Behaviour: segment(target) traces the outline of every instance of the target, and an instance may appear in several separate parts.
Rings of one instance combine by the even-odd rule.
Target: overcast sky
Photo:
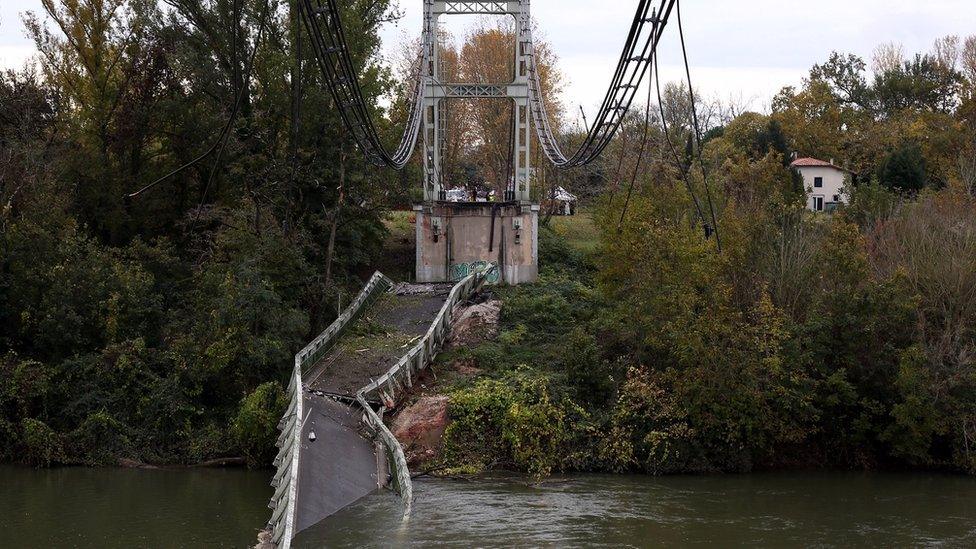
[[[685,0],[681,5],[694,84],[706,95],[749,103],[753,109],[766,110],[773,94],[785,85],[798,84],[812,64],[824,61],[832,50],[856,53],[868,60],[877,44],[892,41],[903,44],[907,52],[928,51],[936,38],[949,34],[966,35],[976,33],[976,0],[752,0],[748,2],[730,2],[726,0]],[[535,0],[531,5],[543,37],[552,44],[568,82],[565,99],[568,105],[582,105],[592,113],[604,95],[638,0]],[[18,67],[34,50],[26,37],[18,14],[26,10],[40,11],[40,0],[0,0],[0,68]],[[405,35],[419,35],[422,0],[399,0],[406,17],[397,25],[390,24],[382,31],[387,49],[392,52]],[[661,51],[662,74],[667,81],[680,79],[676,19],[671,19]],[[444,17],[442,25],[456,35],[462,34],[473,18],[465,17]]]

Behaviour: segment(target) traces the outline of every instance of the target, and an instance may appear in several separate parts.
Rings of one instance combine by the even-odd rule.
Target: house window
[[[814,187],[817,188],[822,188],[823,186],[823,177],[815,177],[814,180]]]
[[[813,196],[812,201],[813,211],[823,211],[824,207],[824,196]]]
[[[833,195],[833,202],[840,202],[840,195]]]

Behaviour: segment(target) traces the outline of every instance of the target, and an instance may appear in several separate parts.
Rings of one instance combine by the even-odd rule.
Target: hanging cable
[[[649,77],[643,125],[643,130],[639,152],[637,157],[623,208],[618,222],[617,233],[621,232],[624,218],[628,210],[632,195],[643,157],[645,152],[649,134],[652,94],[653,86]],[[657,31],[657,22],[656,12],[654,12],[651,18],[655,21],[652,33]],[[651,70],[653,73],[654,69],[652,66]]]
[[[628,135],[625,131],[621,138],[622,141],[619,155],[618,156],[618,162],[614,178],[613,177],[614,186],[611,190],[608,199],[608,208],[612,207],[613,202],[617,188],[620,184],[620,178],[623,171],[623,164],[625,157],[626,150],[628,142]]]
[[[713,201],[704,161],[702,157],[702,137],[697,113],[696,102],[691,78],[689,65],[683,32],[680,3],[680,0],[676,1],[676,11],[680,40],[691,105],[691,111],[694,128],[694,134],[697,145],[697,151],[698,161],[701,171],[712,223],[712,230],[714,231],[718,251],[721,252],[721,240]]]
[[[703,212],[700,202],[695,192],[688,176],[690,167],[685,167],[678,154],[670,135],[663,106],[660,82],[660,73],[656,52],[653,59],[654,68],[655,87],[657,92],[657,97],[662,128],[669,148],[671,152],[675,162],[679,169],[680,175],[693,201],[698,216],[702,223],[708,224]]]
[[[227,142],[227,138],[239,112],[241,103],[249,81],[255,58],[266,23],[270,9],[269,2],[266,1],[258,34],[245,71],[245,83],[238,92],[232,107],[231,114],[222,128],[216,141],[212,143],[210,147],[198,156],[138,190],[125,196],[124,200],[130,200],[153,188],[159,184],[195,165],[209,156],[220,146],[220,152],[222,153]],[[218,163],[215,163],[208,178],[207,188],[209,188],[213,173]],[[218,154],[218,162],[221,155]]]
[[[529,67],[529,84],[532,112],[540,144],[550,161],[560,169],[588,164],[601,154],[618,130],[637,93],[637,89],[649,69],[651,54],[656,50],[676,0],[661,0],[656,17],[650,17],[650,2],[641,2],[639,6],[619,63],[603,103],[591,126],[587,137],[577,150],[570,156],[564,154],[552,132],[541,89],[539,72],[531,36],[531,22],[526,16],[519,20],[520,34],[528,45]]]
[[[261,39],[266,27],[269,9],[269,2],[266,0],[264,11],[248,65],[249,65],[242,83],[242,89],[238,96],[241,98],[249,87],[251,73],[256,55],[259,48]],[[202,193],[199,207],[197,217],[199,217],[199,208],[202,208],[216,173],[220,165],[223,154],[229,140],[230,131],[228,130],[225,134],[210,171],[207,182]]]

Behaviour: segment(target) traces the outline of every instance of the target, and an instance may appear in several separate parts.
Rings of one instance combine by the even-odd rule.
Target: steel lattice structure
[[[647,73],[676,0],[640,0],[615,72],[600,109],[580,146],[571,154],[566,154],[557,140],[545,103],[532,34],[530,0],[488,1],[424,0],[424,19],[417,79],[406,125],[396,150],[388,151],[378,135],[362,92],[344,35],[337,0],[299,0],[303,19],[314,46],[316,58],[343,122],[364,154],[376,165],[402,169],[410,159],[421,136],[424,144],[425,200],[441,200],[445,197],[440,168],[446,125],[443,100],[459,98],[511,99],[514,103],[513,181],[509,182],[515,193],[508,199],[529,200],[531,127],[534,126],[542,149],[549,161],[561,168],[582,166],[594,161],[612,140],[633,102],[639,87]],[[438,16],[451,14],[511,15],[515,18],[517,31],[515,79],[509,83],[458,84],[440,82],[437,37]]]

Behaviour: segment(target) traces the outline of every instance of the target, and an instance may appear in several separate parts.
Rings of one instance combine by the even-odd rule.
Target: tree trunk
[[[331,286],[332,282],[332,267],[334,255],[335,241],[336,234],[344,198],[345,170],[346,154],[344,151],[340,153],[340,172],[337,202],[333,214],[331,222],[330,231],[326,254],[325,279],[327,286]]]

